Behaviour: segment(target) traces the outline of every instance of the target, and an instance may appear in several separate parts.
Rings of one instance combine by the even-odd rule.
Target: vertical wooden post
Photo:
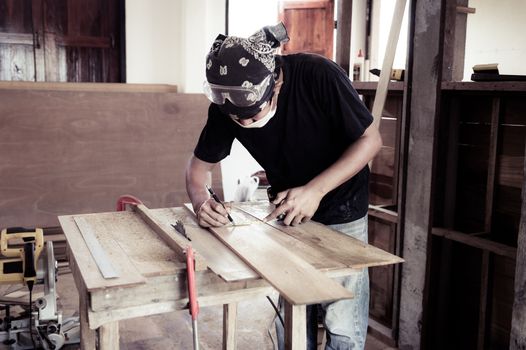
[[[432,224],[431,208],[432,202],[433,168],[435,157],[436,127],[439,113],[442,61],[442,46],[441,37],[443,13],[443,1],[420,0],[415,3],[413,16],[414,20],[413,55],[410,77],[412,86],[409,98],[410,117],[406,171],[406,185],[403,189],[405,201],[403,205],[404,239],[403,256],[405,260],[402,270],[400,313],[399,348],[404,349],[420,349],[423,331],[425,297],[424,292],[426,277],[428,246],[428,238]]]
[[[230,304],[224,304],[223,307],[223,350],[232,350],[236,349],[236,332],[237,310],[237,303],[232,303]]]
[[[468,0],[446,0],[446,11],[444,33],[444,44],[443,67],[443,72],[442,77],[444,81],[459,81],[463,80],[464,70],[467,19],[468,13],[457,12],[457,6],[468,6]]]
[[[352,0],[337,0],[337,17],[336,40],[335,62],[343,68],[349,76],[350,70],[350,48],[351,38],[352,16]]]
[[[88,318],[88,312],[89,304],[88,293],[84,288],[83,290],[79,289],[79,305],[80,327],[80,348],[83,350],[91,350],[96,348],[96,331],[89,329]]]
[[[292,305],[284,299],[285,323],[284,331],[285,349],[290,350],[302,350],[306,349],[306,305]]]
[[[523,158],[525,158],[523,174],[522,196],[521,217],[518,235],[517,251],[515,277],[515,289],[510,339],[510,349],[515,350],[526,349],[526,175],[526,150]]]
[[[114,321],[109,323],[105,324],[99,328],[99,350],[112,350],[119,349],[119,321]]]

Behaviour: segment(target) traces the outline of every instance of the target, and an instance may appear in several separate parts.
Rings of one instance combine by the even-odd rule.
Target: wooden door
[[[0,80],[95,82],[125,82],[123,63],[124,52],[121,48],[122,23],[124,16],[124,0],[85,0],[81,1],[61,0],[0,0]]]
[[[33,33],[33,5],[31,0],[0,0],[0,80],[6,80],[31,81],[35,80],[35,63],[34,50],[36,38]]]
[[[289,54],[299,52],[307,52],[316,53],[325,56],[330,59],[333,59],[334,14],[334,0],[312,0],[294,1],[290,0],[288,1],[280,1],[279,14],[280,20],[285,24],[291,40],[282,47],[282,54]]]

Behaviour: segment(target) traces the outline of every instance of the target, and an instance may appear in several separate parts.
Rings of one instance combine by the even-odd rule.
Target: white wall
[[[469,6],[476,8],[476,13],[468,15],[467,24],[464,80],[469,80],[473,72],[472,68],[475,64],[498,63],[500,74],[509,74],[526,75],[526,67],[524,63],[526,55],[526,0],[501,0],[497,1],[477,0],[469,0]]]
[[[126,0],[126,67],[128,83],[152,83],[173,84],[177,85],[180,92],[201,92],[204,79],[204,67],[205,57],[216,34],[224,32],[225,25],[225,0],[157,0],[153,1],[135,0]]]
[[[373,15],[371,34],[370,60],[365,65],[366,72],[365,77],[365,81],[377,81],[379,78],[367,72],[372,68],[382,69],[383,60],[385,53],[396,1],[390,0],[373,1],[372,17]],[[403,19],[397,45],[396,52],[393,64],[393,68],[405,69],[407,53],[408,27],[409,0],[407,0]]]

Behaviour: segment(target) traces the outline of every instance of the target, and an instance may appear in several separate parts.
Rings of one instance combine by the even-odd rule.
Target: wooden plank
[[[89,307],[89,296],[87,290],[79,290],[79,314],[80,322],[80,347],[82,350],[95,349],[96,347],[96,332],[89,327],[89,319],[88,315]]]
[[[267,223],[267,224],[292,237],[314,248],[324,255],[349,267],[355,269],[373,266],[378,266],[398,263],[403,262],[403,259],[370,245],[364,243],[354,238],[334,230],[324,225],[312,221],[296,226],[286,226],[275,220]],[[267,202],[263,202],[256,205],[239,203],[238,207],[256,217],[262,219],[272,211],[273,205]]]
[[[499,125],[500,121],[499,117],[500,113],[500,97],[494,97],[492,102],[491,121],[489,146],[488,159],[488,167],[485,204],[484,229],[488,232],[492,230],[493,208],[495,188],[495,183],[497,168],[497,158],[499,135]]]
[[[526,176],[523,181],[522,190],[522,197],[521,216],[517,242],[517,249],[515,273],[515,289],[512,316],[510,339],[510,349],[514,350],[525,349],[526,347],[526,332],[524,326],[526,323],[526,262]],[[525,159],[523,171],[526,175],[526,157]]]
[[[486,239],[465,233],[446,229],[442,228],[432,227],[432,234],[434,235],[441,236],[454,241],[461,243],[490,252],[494,254],[507,257],[514,260],[516,256],[517,252],[517,248],[512,247],[507,245],[496,242],[491,241]]]
[[[110,322],[103,325],[99,328],[99,350],[112,350],[119,349],[119,323],[116,321]]]
[[[133,207],[135,211],[148,225],[153,231],[157,233],[162,240],[174,251],[181,261],[185,261],[185,251],[187,247],[191,245],[189,241],[176,232],[173,228],[168,229],[168,224],[159,222],[151,213],[149,209],[144,204],[139,204]],[[195,270],[198,271],[206,270],[207,264],[203,257],[196,251],[195,258]]]
[[[477,349],[482,350],[486,348],[486,335],[488,332],[487,326],[488,324],[488,302],[491,298],[491,272],[490,272],[492,264],[491,263],[491,257],[489,251],[482,251],[481,272],[481,283],[480,290],[479,313],[478,331],[477,340]]]
[[[523,93],[526,89],[526,82],[500,81],[502,82],[454,82],[442,81],[441,86],[442,90],[449,91],[461,91],[472,92],[479,91],[484,92],[493,91],[514,92]]]
[[[338,0],[336,8],[337,10],[336,44],[335,62],[343,68],[348,76],[350,71],[350,51],[352,20],[352,8],[353,0]]]
[[[109,322],[157,314],[187,309],[188,307],[188,297],[176,300],[158,300],[157,302],[144,304],[136,304],[132,306],[95,312],[89,310],[89,325],[91,329],[95,329]],[[200,307],[204,307],[224,304],[264,297],[276,291],[271,286],[261,287],[247,289],[239,288],[238,290],[225,292],[217,292],[210,295],[203,296],[199,295],[199,303]]]
[[[346,265],[328,256],[317,247],[313,247],[300,240],[288,235],[284,235],[278,231],[269,231],[268,236],[275,241],[293,251],[302,259],[317,269],[321,271],[338,270],[346,267]],[[248,213],[234,206],[231,211],[231,215],[236,223],[236,227],[243,223],[244,226],[248,223],[261,223],[261,219]],[[191,204],[187,203],[184,207],[193,213]],[[247,202],[248,207],[252,207],[251,203]]]
[[[182,221],[186,230],[187,235],[192,239],[192,246],[206,261],[210,269],[224,280],[230,282],[260,278],[259,275],[255,272],[236,255],[207,230],[199,227],[192,212],[192,215],[186,210],[182,208],[164,208],[162,209],[155,209],[151,210],[152,214],[156,216],[159,220],[167,222],[174,222],[178,220]]]
[[[460,13],[457,11],[458,5],[468,5],[468,0],[446,0],[446,13],[445,18],[446,24],[444,27],[444,49],[443,70],[442,77],[444,81],[460,81],[463,79],[464,71],[466,38],[467,17],[465,13]]]
[[[294,305],[312,304],[348,298],[352,298],[352,294],[334,281],[328,278],[294,253],[268,237],[268,233],[274,229],[262,222],[246,226],[222,227],[211,228],[209,230],[281,293],[284,298]]]
[[[223,335],[222,350],[236,350],[236,331],[237,309],[237,303],[223,304]]]
[[[412,65],[408,67],[407,84],[411,85],[410,93],[407,97],[410,118],[409,133],[403,138],[409,140],[405,163],[402,171],[406,174],[402,195],[404,199],[401,208],[400,222],[403,222],[403,256],[406,261],[402,270],[400,310],[399,348],[417,349],[421,348],[421,339],[422,325],[426,324],[424,318],[424,288],[426,280],[428,237],[432,226],[431,207],[431,198],[436,131],[435,127],[439,112],[439,103],[442,60],[442,49],[441,35],[443,28],[442,14],[444,3],[431,0],[422,0],[415,3],[412,13],[411,26],[414,30],[409,40],[413,45]]]
[[[82,217],[74,217],[74,220],[83,238],[85,243],[88,248],[98,267],[104,278],[115,278],[119,277],[119,273],[115,269],[111,262],[106,253],[96,238],[92,228]]]
[[[303,350],[307,348],[306,333],[306,305],[292,305],[285,301],[284,300],[285,322],[285,326],[284,328],[285,332],[284,336],[285,348],[289,350]]]
[[[31,34],[19,33],[10,33],[0,32],[0,44],[7,44],[24,45],[33,46],[33,35]]]
[[[177,93],[177,85],[161,84],[138,84],[128,83],[124,84],[118,83],[89,83],[57,82],[26,82],[16,81],[10,82],[0,81],[0,90],[6,89],[10,90],[61,91],[74,91],[97,92],[107,93],[110,92],[124,92],[147,93]]]
[[[397,0],[395,6],[386,48],[379,80],[372,110],[372,114],[374,119],[373,124],[379,127],[380,122],[387,95],[388,85],[396,51],[396,47],[398,42],[402,22],[404,15],[406,0]]]
[[[118,244],[112,240],[102,239],[99,232],[96,230],[100,244],[107,252],[112,262],[120,273],[120,277],[111,279],[106,279],[99,273],[97,265],[90,253],[72,216],[60,216],[59,220],[71,250],[75,252],[76,264],[88,291],[118,286],[128,286],[146,283],[145,279],[137,270],[126,254]],[[93,218],[88,215],[83,216],[92,227],[93,225]]]

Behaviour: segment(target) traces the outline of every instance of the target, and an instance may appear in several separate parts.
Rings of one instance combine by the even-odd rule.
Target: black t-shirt
[[[230,117],[221,113],[215,104],[210,104],[207,121],[194,152],[196,157],[206,162],[215,163],[229,155],[234,138],[238,139],[265,170],[270,184],[276,192],[304,185],[335,162],[350,145],[360,137],[372,122],[372,117],[358,96],[345,72],[335,63],[321,56],[312,54],[294,54],[277,57],[278,64],[282,67],[284,82],[279,93],[277,109],[273,118],[263,128],[243,128],[235,123]],[[335,224],[349,222],[364,216],[367,212],[368,204],[368,182],[369,170],[367,166],[349,180],[327,194],[321,201],[318,209],[312,219],[327,224]]]

